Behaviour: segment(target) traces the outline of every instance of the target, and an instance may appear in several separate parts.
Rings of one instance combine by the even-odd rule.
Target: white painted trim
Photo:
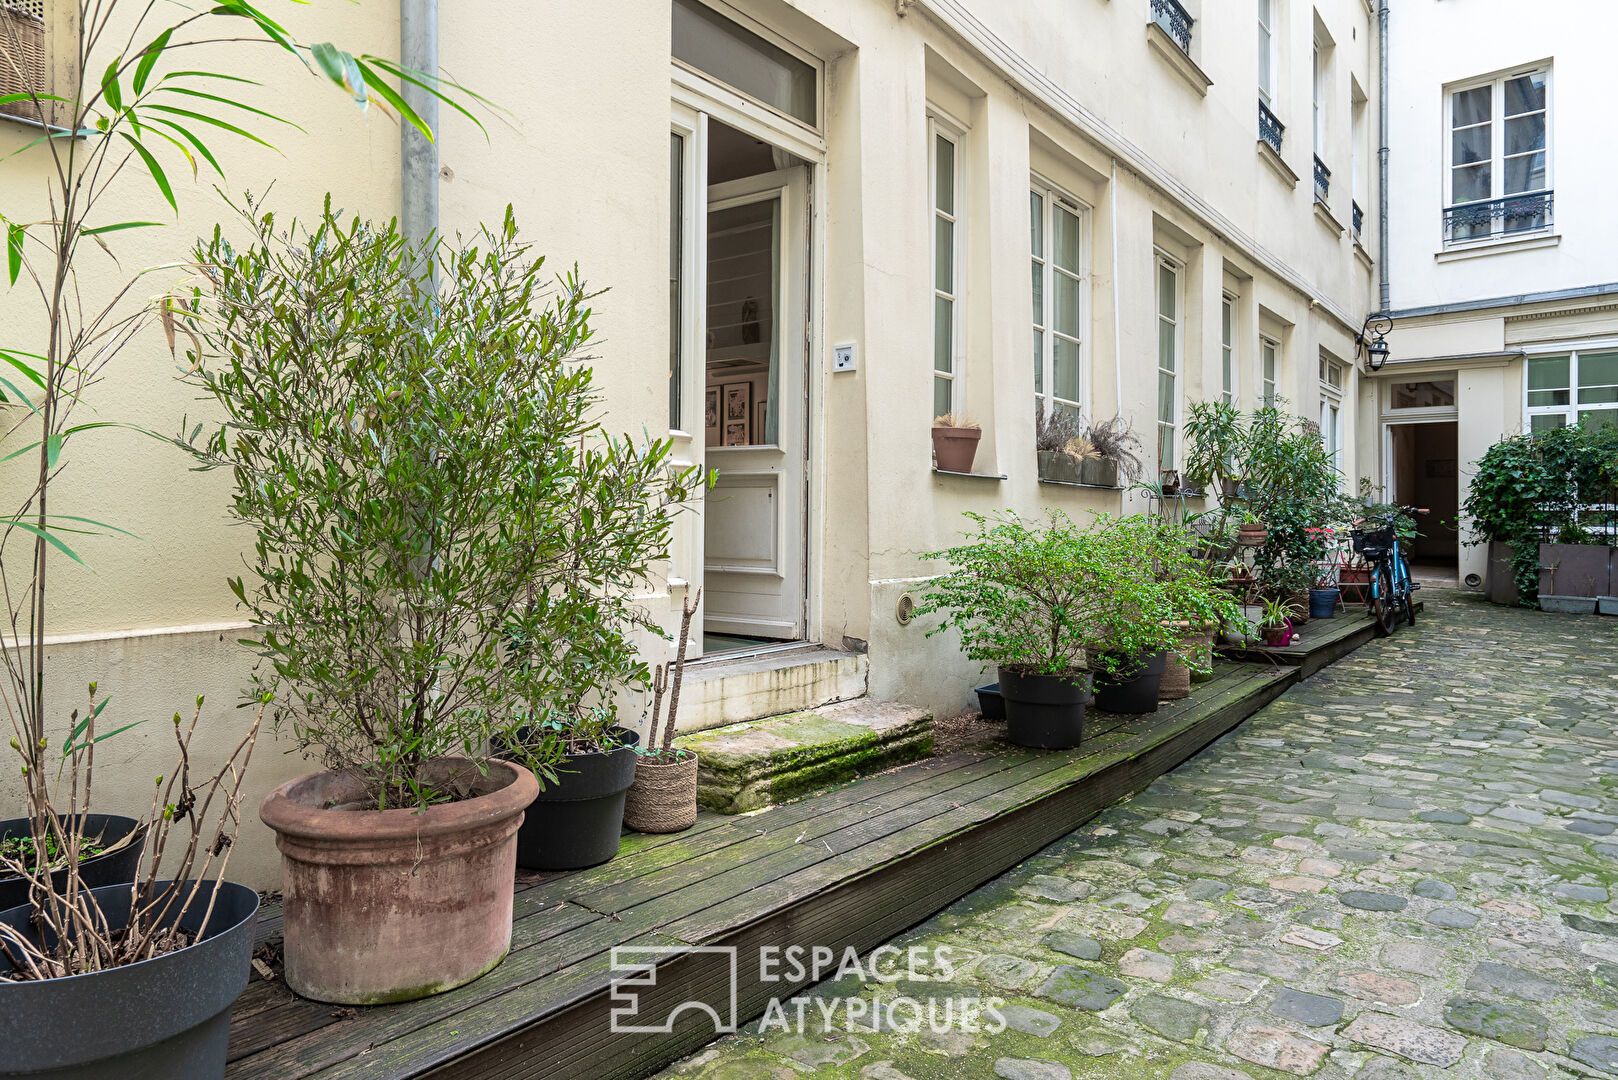
[[[1104,120],[985,27],[969,11],[963,0],[909,0],[909,10],[925,12],[941,27],[967,45],[1004,79],[1118,160],[1145,181],[1278,280],[1314,303],[1351,335],[1360,332],[1361,323],[1279,256],[1262,246],[1187,184]]]
[[[174,626],[47,635],[43,641],[47,647],[60,645],[79,644],[168,636],[234,633],[253,629],[255,624],[245,621],[189,624]],[[26,647],[26,642],[9,641],[0,635],[0,647],[13,648]]]

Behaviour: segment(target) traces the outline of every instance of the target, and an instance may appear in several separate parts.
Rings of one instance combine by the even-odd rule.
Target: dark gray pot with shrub
[[[81,883],[92,888],[135,881],[144,848],[146,827],[135,819],[119,815],[83,814],[77,832],[90,840],[93,853],[78,859],[78,870]],[[0,871],[0,912],[28,903],[28,878]],[[15,840],[31,840],[32,822],[28,817],[0,821],[0,846]],[[52,885],[59,890],[65,886],[69,872],[65,866],[52,872]],[[65,827],[68,823],[64,815],[59,817]]]

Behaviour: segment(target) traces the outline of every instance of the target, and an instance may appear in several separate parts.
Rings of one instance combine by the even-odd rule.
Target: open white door
[[[706,424],[705,460],[718,477],[704,504],[704,634],[791,641],[804,637],[806,612],[807,312],[809,266],[808,167],[798,166],[711,186],[708,190],[706,252],[705,415],[718,411],[717,422]]]

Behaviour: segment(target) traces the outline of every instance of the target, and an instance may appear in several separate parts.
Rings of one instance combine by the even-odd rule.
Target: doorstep
[[[700,807],[729,815],[759,809],[831,784],[840,783],[929,755],[932,748],[932,714],[916,707],[861,699],[718,728],[679,738],[676,744],[699,754],[698,798]]]
[[[805,643],[802,647],[729,657],[724,655],[689,662],[684,672],[679,703],[679,731],[684,734],[795,712],[862,697],[867,690],[868,656]]]
[[[725,1002],[734,984],[735,1023],[759,1017],[771,997],[790,998],[805,981],[761,984],[758,958],[764,946],[869,950],[929,917],[1157,779],[1236,726],[1299,679],[1298,668],[1220,663],[1214,679],[1154,714],[1132,717],[1093,715],[1092,735],[1072,751],[1031,751],[1008,746],[927,759],[742,818],[702,813],[695,827],[678,835],[625,837],[621,857],[601,866],[550,878],[516,892],[512,949],[505,962],[474,982],[420,1002],[343,1009],[293,998],[281,982],[256,979],[232,1009],[229,1080],[517,1080],[606,1080],[648,1076],[714,1039],[713,1019],[679,1006],[692,1000]],[[614,948],[631,944],[665,950],[636,994],[615,993]],[[261,910],[260,941],[279,938],[279,906],[270,902]],[[649,1027],[638,1032],[614,1032],[614,1011],[628,1008]],[[741,958],[731,984],[727,946]],[[671,1031],[650,1028],[672,1017]]]

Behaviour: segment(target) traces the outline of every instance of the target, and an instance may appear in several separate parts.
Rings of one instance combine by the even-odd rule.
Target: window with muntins
[[[1448,203],[1444,212],[1444,230],[1446,243],[1483,239],[1545,228],[1553,222],[1549,135],[1550,81],[1548,70],[1513,74],[1478,85],[1453,90],[1447,97],[1449,137],[1447,172]]]
[[[1276,64],[1275,47],[1275,5],[1279,0],[1257,0],[1258,64],[1258,89],[1261,102],[1272,110],[1275,104],[1273,97]]]
[[[817,67],[695,0],[673,0],[672,9],[672,57],[784,114],[813,127],[817,125],[818,98]]]
[[[1057,410],[1076,412],[1083,410],[1083,347],[1085,338],[1086,296],[1084,216],[1082,207],[1048,187],[1035,187],[1030,196],[1031,283],[1033,304],[1034,382],[1036,400],[1050,416]]]
[[[1280,347],[1277,341],[1262,337],[1260,349],[1260,380],[1261,402],[1264,407],[1270,407],[1276,405],[1278,394],[1278,376]]]
[[[1345,378],[1344,365],[1322,356],[1319,366],[1320,396],[1320,426],[1323,445],[1337,470],[1342,472],[1343,428],[1343,393]]]
[[[960,333],[961,223],[958,215],[959,177],[959,140],[936,123],[931,124],[931,196],[933,215],[933,408],[935,417],[954,412],[963,405],[959,384],[960,362]]]
[[[1529,357],[1527,364],[1527,412],[1530,430],[1536,432],[1576,423],[1589,427],[1618,426],[1618,348],[1573,350],[1563,354]]]
[[[1157,264],[1158,395],[1157,425],[1158,433],[1158,457],[1160,469],[1173,469],[1177,458],[1178,384],[1182,340],[1181,331],[1181,269],[1178,263],[1160,255]]]
[[[1236,373],[1238,368],[1236,353],[1235,330],[1235,309],[1236,297],[1227,293],[1223,295],[1221,317],[1221,401],[1226,404],[1235,405],[1237,401]]]

